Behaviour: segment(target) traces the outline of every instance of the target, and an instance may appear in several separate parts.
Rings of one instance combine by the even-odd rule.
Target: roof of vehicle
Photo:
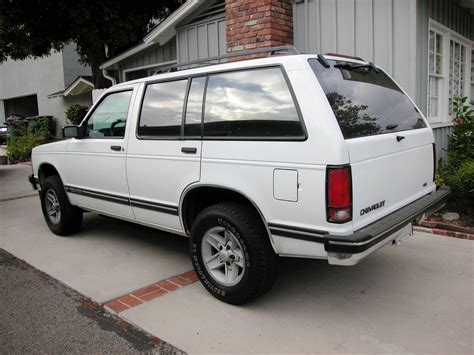
[[[114,89],[145,82],[150,82],[175,78],[211,73],[236,69],[254,68],[259,66],[282,65],[284,66],[286,70],[295,70],[303,68],[306,64],[309,58],[317,58],[317,54],[295,54],[291,55],[280,55],[261,58],[250,59],[226,62],[227,63],[212,64],[212,63],[193,68],[161,73],[147,77],[121,83],[113,86]],[[332,60],[336,59],[359,63],[365,63],[365,62],[355,58],[343,57],[335,55],[325,55],[324,57],[328,60]]]

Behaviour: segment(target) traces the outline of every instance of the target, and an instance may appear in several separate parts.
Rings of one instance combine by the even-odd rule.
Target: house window
[[[430,20],[428,52],[427,113],[428,120],[432,123],[451,123],[453,114],[452,107],[454,98],[460,96],[469,96],[470,90],[469,79],[471,71],[471,42],[448,28],[434,21]]]
[[[467,52],[465,46],[454,40],[450,40],[449,73],[449,82],[448,113],[450,117],[453,113],[452,110],[452,105],[454,97],[465,96],[466,94],[466,56]]]
[[[428,92],[428,117],[434,120],[438,118],[439,114],[442,110],[440,106],[442,102],[440,99],[442,95],[441,91],[443,87],[443,36],[435,31],[430,30],[429,37],[429,69]]]

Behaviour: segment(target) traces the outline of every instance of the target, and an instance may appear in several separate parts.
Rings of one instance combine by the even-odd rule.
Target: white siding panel
[[[416,1],[412,0],[305,0],[294,5],[294,43],[302,52],[317,53],[334,52],[357,56],[376,63],[382,67],[397,80],[410,95],[415,95],[416,73]]]
[[[336,3],[337,32],[337,44],[336,53],[354,53],[354,33],[355,35],[354,16],[355,13],[354,8],[354,4],[355,0],[337,0]]]
[[[364,58],[373,58],[373,24],[372,17],[373,19],[372,10],[372,0],[355,0],[355,49],[354,54],[359,57]]]
[[[321,35],[321,45],[320,52],[324,53],[329,52],[337,52],[337,26],[336,5],[335,1],[320,0],[320,6],[319,13],[315,14],[315,15],[320,17],[321,29],[320,33]],[[309,33],[309,40],[313,41],[318,34],[316,33]],[[308,20],[311,21],[315,17],[310,15]]]
[[[373,48],[374,56],[373,58],[374,62],[381,66],[390,74],[392,74],[392,51],[393,53],[392,38],[393,33],[392,24],[392,0],[378,0],[373,2]]]

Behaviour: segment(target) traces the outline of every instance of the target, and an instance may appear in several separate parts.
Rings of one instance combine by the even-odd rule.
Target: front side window
[[[123,138],[125,133],[125,129],[132,90],[114,93],[112,93],[105,97],[89,118],[86,124],[85,138]]]
[[[391,78],[382,71],[377,71],[369,65],[360,65],[342,60],[327,60],[331,67],[325,68],[317,59],[310,59],[309,63],[315,74],[322,88],[338,122],[344,138],[348,139],[421,128],[427,127],[421,115],[410,100],[394,82]]]
[[[137,135],[143,137],[147,136],[152,137],[179,137],[181,134],[181,127],[183,112],[183,107],[187,84],[187,79],[153,84],[147,86],[142,106]]]
[[[265,139],[293,137],[299,139],[304,138],[304,133],[295,104],[284,76],[279,67],[266,68],[238,71],[209,75],[206,94],[204,124],[204,137],[239,138],[260,138]]]

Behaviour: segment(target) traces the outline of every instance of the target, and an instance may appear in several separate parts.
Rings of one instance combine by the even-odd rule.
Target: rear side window
[[[335,115],[345,139],[416,129],[427,127],[421,115],[409,99],[393,81],[382,71],[377,72],[369,66],[359,66],[355,63],[340,61],[329,60],[330,67],[326,68],[315,59],[310,59],[309,63],[321,85]]]
[[[143,102],[138,129],[138,136],[163,137],[179,137],[181,134],[181,127],[183,112],[183,107],[187,84],[187,80],[164,82],[153,84],[147,86]]]
[[[189,91],[186,107],[185,119],[184,134],[187,137],[200,137],[201,135],[202,107],[204,90],[205,90],[206,77],[198,77],[192,79]]]
[[[279,67],[266,68],[237,71],[211,75],[209,76],[206,94],[204,124],[204,136],[210,138],[215,137],[228,138],[260,138],[265,139],[293,137],[298,138],[304,138],[304,133],[294,101],[282,71]]]

